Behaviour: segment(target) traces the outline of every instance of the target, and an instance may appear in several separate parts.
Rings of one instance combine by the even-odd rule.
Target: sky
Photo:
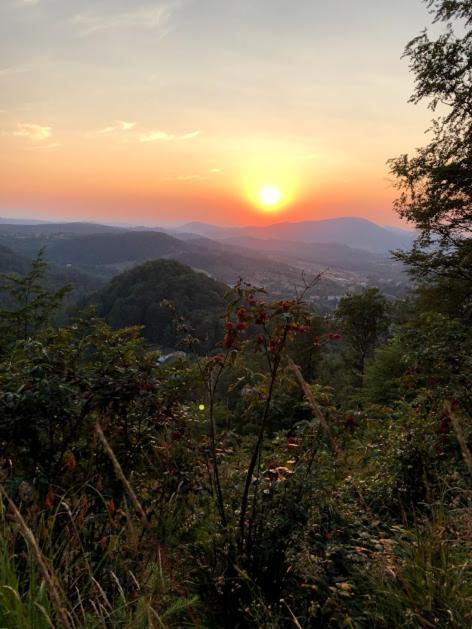
[[[405,44],[431,22],[422,0],[136,0],[0,0],[0,216],[154,224],[182,223],[195,220],[223,224],[260,224],[358,215],[386,225],[401,225],[391,206],[396,193],[385,161],[424,144],[431,113],[425,106],[408,103],[414,85],[407,61],[401,57]]]

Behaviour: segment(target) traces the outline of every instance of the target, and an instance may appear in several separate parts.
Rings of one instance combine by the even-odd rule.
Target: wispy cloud
[[[201,132],[197,130],[196,130],[177,137],[176,139],[184,140],[191,139],[195,138],[199,136]]]
[[[24,137],[36,142],[40,142],[45,140],[51,137],[52,133],[52,128],[49,126],[45,126],[37,124],[29,123],[18,123],[14,135],[18,137]]]
[[[31,150],[38,151],[46,151],[55,149],[61,147],[61,145],[58,141],[53,143],[45,144],[39,144],[32,147],[31,146]]]
[[[109,126],[99,130],[98,133],[101,134],[105,134],[118,131],[128,131],[132,129],[136,126],[136,122],[131,122],[120,120],[116,120],[114,125]]]
[[[144,143],[160,141],[166,142],[171,141],[183,141],[191,139],[198,137],[201,133],[199,130],[194,131],[179,135],[172,134],[162,131],[153,131],[142,134],[139,138],[139,143]]]
[[[108,15],[95,13],[84,13],[76,14],[72,19],[73,24],[77,26],[80,35],[85,36],[100,32],[121,29],[141,28],[149,30],[159,30],[162,36],[168,32],[170,19],[174,11],[179,5],[175,2],[170,2],[155,6],[149,6],[141,7],[133,11],[120,12],[114,12]]]
[[[24,73],[31,71],[31,68],[26,66],[8,66],[10,67],[6,67],[0,68],[0,78],[7,77],[13,75]]]
[[[209,176],[215,174],[222,172],[222,169],[218,168],[213,168],[204,173],[184,174],[180,174],[174,177],[168,177],[163,179],[163,181],[177,180],[178,181],[197,181],[206,180],[210,178]]]
[[[201,180],[205,178],[201,175],[197,174],[191,174],[185,175],[187,174],[182,174],[175,177],[179,181],[184,181]]]

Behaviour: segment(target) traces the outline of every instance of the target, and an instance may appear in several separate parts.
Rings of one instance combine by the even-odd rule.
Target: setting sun
[[[282,194],[279,188],[272,186],[266,186],[259,191],[259,199],[261,203],[265,206],[272,207],[279,204],[282,199]]]

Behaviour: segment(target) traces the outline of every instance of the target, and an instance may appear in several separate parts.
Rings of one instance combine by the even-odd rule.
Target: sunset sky
[[[0,216],[74,219],[159,224],[199,220],[224,224],[257,224],[352,215],[367,217],[381,224],[400,224],[390,206],[395,195],[385,161],[424,143],[431,111],[406,103],[413,87],[407,61],[400,58],[405,44],[430,22],[422,0],[178,0],[170,2],[130,0],[0,0]]]

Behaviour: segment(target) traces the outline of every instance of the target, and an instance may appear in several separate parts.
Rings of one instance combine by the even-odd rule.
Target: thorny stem
[[[279,365],[279,360],[274,365],[271,375],[271,379],[258,435],[249,464],[246,475],[245,484],[241,504],[239,527],[239,550],[243,551],[245,530],[245,521],[248,505],[250,488],[255,468],[258,462],[263,443],[265,427],[269,414],[271,401],[272,401],[274,387]]]
[[[216,388],[221,374],[224,367],[224,363],[221,367],[212,384],[212,377],[210,373],[210,379],[208,384],[209,402],[209,414],[210,436],[211,447],[212,455],[213,473],[216,490],[218,508],[220,515],[223,528],[227,529],[227,522],[224,504],[223,494],[221,484],[219,473],[219,468],[217,460],[216,443],[216,429],[214,417],[214,401]]]

